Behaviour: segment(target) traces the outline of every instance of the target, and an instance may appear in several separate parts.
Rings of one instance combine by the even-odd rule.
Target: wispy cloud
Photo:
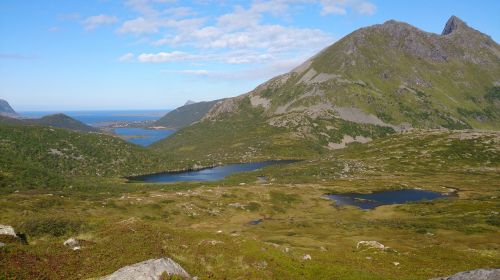
[[[160,72],[167,74],[179,74],[186,75],[201,79],[208,79],[216,81],[250,80],[260,80],[264,79],[288,72],[289,71],[302,63],[308,57],[299,57],[299,58],[279,60],[261,64],[260,66],[256,66],[234,71],[218,71],[203,69],[194,69],[172,70],[163,70]]]
[[[53,26],[47,29],[49,30],[46,31],[53,33],[59,32],[60,30],[61,29],[57,26]]]
[[[192,56],[187,53],[178,51],[173,51],[175,52],[171,52],[149,53],[144,53],[139,55],[137,60],[141,62],[158,63],[168,62],[191,59],[189,58]]]
[[[34,55],[30,55],[11,53],[0,53],[0,59],[7,60],[32,60],[39,59],[39,56]]]
[[[137,15],[122,21],[116,30],[121,36],[132,35],[139,44],[149,43],[148,51],[136,54],[128,53],[119,57],[118,61],[133,61],[143,63],[202,62],[213,62],[229,64],[260,64],[264,67],[250,68],[237,74],[214,72],[204,69],[196,69],[180,70],[175,73],[206,77],[221,77],[227,75],[242,77],[254,77],[278,73],[292,64],[299,64],[296,58],[306,58],[335,41],[334,36],[320,29],[294,26],[293,15],[305,5],[316,7],[318,16],[339,16],[351,13],[362,15],[373,15],[376,11],[376,6],[369,0],[271,0],[267,1],[255,0],[249,3],[239,2],[227,12],[215,15],[199,14],[191,7],[181,6],[181,2],[173,0],[126,0],[123,4]],[[91,30],[101,25],[117,23],[118,19],[112,16],[101,15],[88,18],[84,21],[85,29]],[[204,1],[209,5],[224,5],[220,1],[198,0],[197,5]],[[284,21],[283,16],[291,19]]]
[[[348,13],[348,10],[351,10],[358,14],[363,15],[373,15],[376,11],[376,6],[372,3],[368,1],[364,0],[321,0],[320,3],[322,7],[321,14],[325,16],[333,14],[334,15],[344,15]]]
[[[118,58],[118,61],[123,62],[132,61],[135,57],[136,56],[132,53],[128,53],[123,55]]]
[[[118,22],[120,20],[115,16],[113,16],[101,14],[101,15],[92,16],[85,19],[82,23],[84,26],[85,30],[92,30],[100,26],[105,25],[113,24]]]

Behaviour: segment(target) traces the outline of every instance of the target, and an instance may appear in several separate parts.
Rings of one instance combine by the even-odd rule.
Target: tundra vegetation
[[[0,117],[0,224],[13,226],[18,236],[0,235],[0,279],[93,279],[108,275],[122,267],[145,261],[169,258],[179,264],[192,276],[207,279],[427,279],[479,268],[497,268],[500,261],[500,160],[499,45],[488,36],[469,27],[457,17],[451,17],[441,35],[425,32],[404,23],[392,21],[355,31],[290,72],[272,79],[246,94],[208,104],[188,105],[162,120],[162,126],[181,128],[172,136],[144,149],[108,135],[73,131]],[[125,179],[130,176],[268,159],[293,159],[299,162],[233,175],[215,182],[144,183]],[[420,189],[445,193],[447,198],[396,205],[387,205],[365,210],[350,206],[339,207],[325,195],[335,193],[362,193],[402,189]],[[205,113],[180,122],[178,117],[185,118],[200,105]]]

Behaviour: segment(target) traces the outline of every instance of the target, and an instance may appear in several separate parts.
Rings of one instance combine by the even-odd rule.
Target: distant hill
[[[197,103],[197,102],[191,100],[187,100],[189,101],[185,101],[187,102],[183,105],[186,106],[184,105],[189,105]]]
[[[23,119],[17,118],[10,116],[4,116],[0,115],[0,124],[17,125],[35,125],[48,126],[67,129],[70,130],[82,132],[99,132],[99,130],[93,127],[87,125],[66,115],[62,114],[53,114],[55,115],[50,115],[37,119]]]
[[[24,124],[28,124],[28,122],[24,120],[12,117],[6,116],[0,114],[0,124],[16,124],[20,125]]]
[[[87,125],[64,114],[54,114],[52,115],[45,116],[39,119],[29,120],[32,122],[43,125],[67,129],[76,131],[87,132],[98,132],[98,129]]]
[[[6,100],[0,99],[0,115],[5,116],[16,117],[17,115],[17,114]]]
[[[161,126],[166,127],[172,129],[179,129],[190,125],[202,119],[216,103],[221,100],[216,100],[214,101],[207,102],[189,103],[193,101],[188,101],[185,105],[167,113],[166,115],[154,123],[152,126]]]
[[[173,168],[168,166],[172,161],[161,158],[154,152],[109,135],[94,133],[81,133],[69,130],[39,125],[21,125],[0,123],[0,193],[17,189],[57,188],[70,186],[65,180],[71,180],[71,176],[125,176],[164,171]]]
[[[453,16],[447,22],[441,34],[428,33],[408,24],[392,20],[357,30],[333,44],[288,73],[276,77],[264,83],[248,93],[216,103],[200,121],[153,145],[156,149],[173,152],[183,157],[201,158],[206,157],[208,161],[262,158],[271,155],[283,157],[309,155],[343,147],[352,142],[365,142],[397,131],[415,128],[480,129],[500,129],[500,46],[490,37],[470,27],[457,17]]]

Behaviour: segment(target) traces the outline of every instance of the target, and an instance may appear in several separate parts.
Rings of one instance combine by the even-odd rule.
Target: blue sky
[[[491,36],[496,42],[500,41],[500,1],[436,0],[403,1],[363,0],[287,0],[253,1],[197,0],[192,1],[170,0],[87,0],[83,1],[65,0],[56,1],[50,0],[2,0],[0,4],[0,98],[8,100],[16,110],[62,110],[131,109],[171,109],[190,99],[198,101],[210,100],[242,94],[278,74],[286,72],[320,50],[358,28],[394,19],[407,22],[428,32],[440,33],[447,19],[454,14],[473,27]]]

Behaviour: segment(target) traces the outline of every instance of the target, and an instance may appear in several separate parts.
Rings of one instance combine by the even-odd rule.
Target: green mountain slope
[[[54,127],[63,128],[76,131],[87,132],[98,132],[99,130],[93,127],[87,125],[64,114],[55,114],[51,115],[45,116],[39,119],[29,120],[32,122],[37,124],[49,126]]]
[[[216,101],[194,103],[193,101],[188,101],[185,105],[167,113],[167,114],[153,124],[153,126],[162,126],[171,129],[179,129],[190,125],[202,119],[209,111],[219,100],[214,100]]]
[[[200,122],[155,145],[156,149],[172,151],[180,155],[195,156],[217,151],[217,146],[207,149],[214,142],[219,144],[236,143],[243,147],[232,157],[239,158],[251,148],[257,151],[253,154],[265,153],[262,148],[251,146],[258,140],[270,146],[283,144],[274,137],[308,146],[311,142],[320,147],[316,151],[341,148],[352,142],[366,142],[388,133],[413,128],[439,128],[462,129],[467,128],[500,129],[500,46],[489,37],[469,27],[458,18],[453,17],[447,22],[442,35],[427,33],[405,23],[393,21],[357,30],[321,52],[292,71],[272,79],[246,94],[218,102]],[[212,135],[208,128],[230,129],[229,133]],[[264,135],[253,133],[256,127],[268,132]],[[193,143],[189,149],[180,147],[180,143]],[[246,115],[258,116],[245,122]],[[286,155],[286,153],[270,151],[275,155]],[[242,119],[238,125],[233,122],[238,119]]]
[[[2,191],[15,188],[60,188],[67,178],[82,176],[98,177],[123,176],[157,172],[169,169],[168,160],[159,157],[148,150],[126,142],[118,138],[102,134],[73,132],[68,130],[35,125],[18,125],[0,124],[0,187]]]

